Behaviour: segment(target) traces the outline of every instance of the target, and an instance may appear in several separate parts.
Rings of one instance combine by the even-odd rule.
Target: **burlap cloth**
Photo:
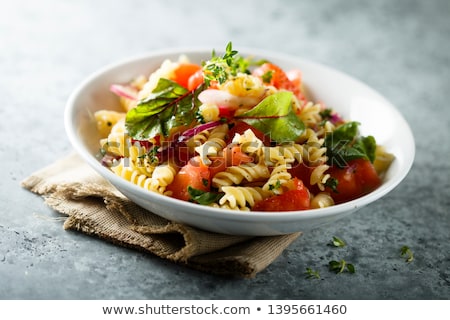
[[[42,195],[49,206],[67,217],[63,226],[65,230],[75,230],[98,237],[119,245],[149,252],[163,258],[198,270],[221,275],[251,278],[271,264],[282,252],[290,244],[298,237],[300,233],[278,236],[257,237],[235,236],[212,233],[169,221],[138,206],[126,198],[82,160],[77,154],[73,153],[34,173],[22,182],[22,186],[37,194]]]

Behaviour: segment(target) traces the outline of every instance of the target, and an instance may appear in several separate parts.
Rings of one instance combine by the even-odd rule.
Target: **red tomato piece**
[[[312,185],[310,184],[310,180],[311,174],[315,167],[309,166],[304,163],[301,163],[295,162],[288,170],[292,177],[295,177],[303,181],[304,185],[313,193],[315,194],[319,192],[320,191],[317,185]]]
[[[234,114],[236,110],[223,106],[218,106],[219,110],[219,117],[221,118],[225,118],[229,120],[230,121],[234,116]]]
[[[360,183],[363,194],[366,194],[374,190],[381,185],[381,180],[376,171],[373,165],[370,161],[363,159],[357,159],[352,162],[356,164],[357,168],[356,173],[355,171],[357,181]]]
[[[195,89],[204,82],[203,71],[204,70],[200,69],[197,71],[189,77],[187,86],[188,90],[192,91],[193,90]]]
[[[197,156],[189,161],[186,165],[181,168],[179,172],[175,176],[173,181],[167,188],[167,190],[172,192],[172,197],[182,200],[186,201],[190,200],[190,196],[188,192],[188,187],[190,186],[193,188],[198,189],[204,191],[210,191],[210,173],[209,168],[202,163]]]
[[[288,211],[305,210],[310,208],[310,194],[308,190],[304,185],[302,181],[298,179],[294,179],[294,189],[287,191],[280,195],[276,195],[263,200],[256,203],[252,210],[255,211]]]
[[[226,147],[222,152],[222,156],[210,157],[213,161],[209,168],[212,178],[217,173],[223,171],[228,167],[233,166],[238,166],[242,164],[252,162],[254,159],[241,151],[241,147],[236,145],[229,146],[231,147]]]
[[[365,159],[357,159],[349,162],[345,168],[331,167],[328,172],[330,173],[331,177],[338,181],[336,192],[327,187],[327,190],[336,203],[341,203],[355,199],[364,195],[374,190],[381,184],[381,180],[377,174],[371,162]]]
[[[301,91],[300,82],[297,84],[290,80],[285,72],[278,66],[274,64],[270,63],[264,63],[253,71],[253,75],[261,78],[264,83],[271,85],[278,89],[284,89],[293,92],[296,97],[301,101],[306,101],[305,97]]]
[[[198,72],[202,67],[199,65],[191,63],[181,63],[174,71],[175,77],[173,80],[182,86],[188,89],[189,89],[188,85],[189,79],[190,81],[191,76]]]

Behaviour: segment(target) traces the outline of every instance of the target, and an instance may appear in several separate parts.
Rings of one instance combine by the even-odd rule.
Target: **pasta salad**
[[[112,84],[110,90],[117,96],[123,111],[101,110],[94,114],[101,137],[100,143],[103,165],[119,176],[147,190],[178,199],[220,208],[251,211],[285,211],[323,208],[361,197],[377,188],[394,157],[375,141],[374,136],[362,136],[359,132],[359,123],[343,119],[337,112],[322,103],[310,100],[305,92],[300,70],[284,70],[269,61],[257,61],[249,57],[241,57],[229,42],[224,54],[219,56],[213,51],[210,59],[199,64],[189,61],[188,57],[182,56],[176,61],[165,60],[158,69],[148,76],[141,75],[124,84]]]

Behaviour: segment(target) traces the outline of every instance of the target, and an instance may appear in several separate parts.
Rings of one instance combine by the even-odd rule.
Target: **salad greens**
[[[236,117],[238,119],[240,119],[264,133],[266,135],[270,135],[271,140],[275,141],[278,143],[295,141],[302,134],[305,129],[304,123],[297,117],[292,108],[292,102],[293,96],[292,92],[286,91],[281,91],[267,97],[252,109]]]
[[[232,48],[233,43],[229,42],[223,55],[218,57],[213,50],[211,59],[203,63],[204,84],[191,91],[171,80],[161,78],[156,87],[148,97],[139,101],[136,107],[127,112],[125,124],[129,134],[135,140],[145,140],[160,135],[166,138],[170,136],[174,128],[183,126],[189,128],[199,122],[198,116],[201,103],[198,99],[198,94],[207,87],[212,80],[222,83],[239,72],[249,73],[250,59],[240,57],[237,51]],[[292,105],[293,93],[289,91],[280,91],[267,97],[252,109],[235,117],[258,129],[277,143],[296,141],[305,129],[305,125],[294,112]],[[375,158],[376,140],[371,136],[364,137],[359,135],[358,129],[359,123],[354,121],[345,123],[332,132],[326,135],[324,145],[327,149],[328,164],[340,167],[345,167],[349,161],[359,158],[369,159],[372,163]],[[330,116],[329,111],[325,110],[324,117]]]
[[[327,149],[328,164],[335,165],[342,168],[346,166],[348,162],[355,159],[362,158],[369,160],[373,163],[375,158],[376,142],[373,136],[364,137],[359,135],[358,127],[360,123],[353,121],[352,122],[348,122],[340,126],[332,132],[327,134],[325,138],[324,145]]]
[[[183,126],[190,126],[196,119],[196,114],[201,103],[198,99],[198,94],[205,88],[202,86],[193,91],[189,91],[182,86],[173,81],[167,79],[161,78],[150,96],[138,102],[136,107],[127,112],[125,123],[126,128],[131,137],[137,140],[143,140],[155,137],[160,134],[165,137],[170,136],[171,130],[176,127]]]

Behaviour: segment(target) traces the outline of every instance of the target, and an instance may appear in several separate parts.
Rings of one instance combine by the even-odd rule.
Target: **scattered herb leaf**
[[[307,266],[305,274],[307,279],[310,279],[315,278],[320,279],[320,275],[319,272],[308,267]]]
[[[329,262],[329,270],[334,272],[338,274],[338,273],[342,273],[346,270],[350,273],[355,273],[355,267],[351,264],[347,263],[344,259],[339,260],[341,261],[337,261],[333,260]]]
[[[406,262],[412,262],[414,260],[414,256],[412,251],[409,247],[405,245],[406,246],[402,246],[401,251],[400,249],[401,256],[405,256]]]
[[[331,241],[331,245],[335,247],[344,247],[346,246],[346,242],[338,237],[334,236],[333,237]]]

